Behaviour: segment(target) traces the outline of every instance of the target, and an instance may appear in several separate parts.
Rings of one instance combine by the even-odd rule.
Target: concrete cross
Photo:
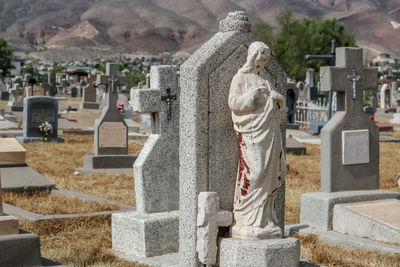
[[[335,91],[340,93],[345,92],[345,107],[338,107],[339,110],[353,111],[357,113],[361,112],[363,107],[363,90],[376,90],[378,81],[377,78],[377,68],[362,67],[362,61],[363,57],[361,48],[340,47],[336,49],[336,66],[332,67],[321,67],[320,71],[321,91]]]
[[[152,134],[162,134],[169,131],[168,129],[176,123],[178,123],[179,113],[179,100],[177,94],[177,86],[176,69],[172,66],[153,66],[150,71],[151,89],[131,89],[131,99],[130,103],[132,110],[141,113],[152,113]]]
[[[115,63],[107,63],[106,66],[106,74],[104,75],[98,75],[96,83],[98,84],[105,85],[107,88],[107,105],[110,107],[117,106],[118,95],[117,88],[126,84],[126,76],[118,75],[118,65]]]
[[[224,210],[220,210],[220,201],[217,192],[201,192],[198,196],[198,204],[197,227],[197,244],[196,249],[198,253],[199,261],[207,266],[212,266],[216,264],[216,258],[218,249],[217,246],[217,239],[219,227],[223,227],[232,226],[233,218],[232,212]]]

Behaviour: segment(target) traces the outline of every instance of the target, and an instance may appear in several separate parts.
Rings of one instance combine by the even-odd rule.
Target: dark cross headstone
[[[106,75],[99,75],[97,78],[97,83],[107,87],[106,106],[101,117],[96,121],[95,130],[95,155],[111,155],[115,154],[128,155],[128,129],[123,117],[117,107],[118,93],[117,88],[126,84],[126,77],[118,75],[117,64],[111,63],[107,63],[106,68]]]
[[[375,124],[363,110],[363,90],[376,90],[378,85],[376,68],[368,68],[362,66],[363,58],[361,48],[355,48],[341,47],[336,49],[336,67],[321,67],[320,75],[321,85],[321,91],[335,91],[344,94],[345,98],[345,110],[336,112],[334,116],[326,125],[322,130],[321,147],[321,192],[333,192],[351,190],[370,190],[379,188],[379,140],[378,129]]]

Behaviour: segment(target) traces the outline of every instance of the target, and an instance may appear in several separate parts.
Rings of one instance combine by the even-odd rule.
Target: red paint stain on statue
[[[246,196],[248,192],[248,188],[250,187],[250,182],[247,177],[250,175],[250,170],[248,166],[243,157],[242,150],[243,149],[247,149],[246,143],[243,140],[242,134],[238,133],[237,136],[238,136],[239,150],[239,163],[238,184],[239,188],[240,187],[242,196]],[[243,186],[241,186],[241,182],[243,178]]]

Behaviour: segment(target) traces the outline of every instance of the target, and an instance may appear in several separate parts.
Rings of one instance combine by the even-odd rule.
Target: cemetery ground
[[[52,143],[29,143],[24,145],[27,151],[27,161],[28,165],[56,184],[57,187],[131,205],[135,205],[134,181],[132,176],[124,175],[98,175],[74,174],[74,167],[82,166],[82,157],[91,153],[93,148],[93,135],[62,135],[66,142],[62,144]],[[42,256],[61,263],[72,266],[144,266],[131,263],[115,258],[111,252],[111,215],[80,218],[62,219],[33,222],[21,219],[19,228],[39,234],[41,243],[41,250]],[[299,223],[300,206],[300,198],[303,193],[319,191],[320,181],[320,145],[307,145],[307,155],[298,156],[288,155],[287,160],[289,168],[286,184],[286,224],[294,224]],[[328,266],[398,266],[400,262],[400,256],[362,250],[352,250],[339,248],[322,243],[313,235],[296,235],[301,241],[301,259],[308,262],[322,264]],[[52,214],[71,213],[104,210],[115,210],[115,206],[96,203],[89,203],[73,199],[58,198],[44,193],[31,195],[6,193],[4,201],[28,209],[32,209],[38,212]],[[380,143],[381,158],[380,165],[381,188],[400,192],[400,188],[396,186],[395,178],[399,170],[394,163],[400,161],[400,143]],[[131,141],[129,145],[129,154],[137,155],[143,147],[143,141]]]

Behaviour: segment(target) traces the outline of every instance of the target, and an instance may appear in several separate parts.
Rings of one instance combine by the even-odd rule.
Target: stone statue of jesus
[[[260,239],[273,238],[282,236],[282,232],[279,226],[274,205],[277,190],[284,181],[286,174],[286,169],[280,125],[285,122],[285,97],[273,89],[271,84],[266,77],[265,66],[270,58],[270,48],[262,42],[253,42],[249,47],[247,61],[232,79],[229,96],[229,106],[232,111],[232,118],[239,145],[239,160],[234,202],[234,223],[231,229],[232,238],[253,239]]]

